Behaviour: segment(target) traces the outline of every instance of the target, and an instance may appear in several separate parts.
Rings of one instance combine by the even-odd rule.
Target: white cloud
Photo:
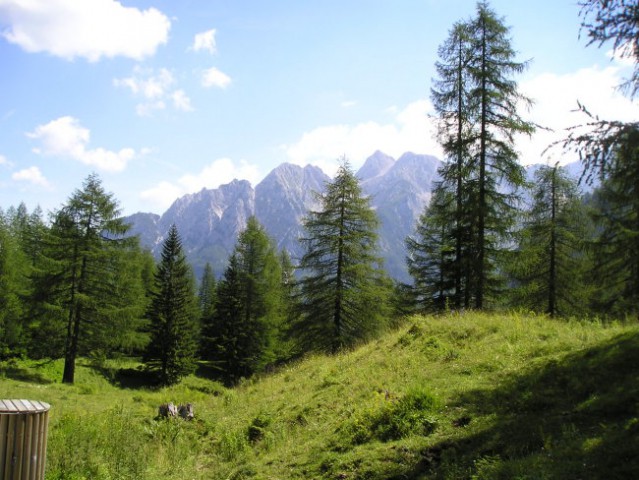
[[[231,83],[231,78],[227,75],[216,68],[212,67],[204,71],[202,77],[202,85],[205,87],[216,87],[224,89]]]
[[[585,115],[575,112],[578,100],[600,118],[633,121],[638,121],[637,104],[621,94],[616,87],[623,81],[623,72],[620,64],[613,64],[604,68],[595,66],[564,75],[542,74],[520,83],[520,90],[536,102],[530,112],[522,110],[520,116],[554,131],[538,130],[531,138],[517,137],[517,149],[520,153],[520,161],[524,164],[555,162],[567,163],[577,160],[574,155],[564,154],[559,148],[553,149],[542,159],[542,153],[552,143],[567,137],[566,128],[586,122]],[[356,169],[377,149],[396,157],[407,151],[434,155],[442,159],[442,151],[434,136],[435,130],[433,120],[427,116],[432,110],[429,100],[418,100],[401,109],[394,106],[384,112],[392,117],[387,123],[371,121],[354,125],[342,124],[321,126],[304,133],[297,142],[283,146],[289,161],[300,165],[311,164],[319,166],[328,174],[336,172],[338,158],[345,155]]]
[[[357,102],[352,100],[349,100],[341,102],[340,106],[343,108],[349,108],[354,106],[358,103]]]
[[[50,188],[50,185],[48,181],[44,176],[38,167],[34,166],[21,170],[12,174],[12,180],[17,181],[27,182],[39,187]]]
[[[12,165],[5,156],[0,154],[0,166],[9,167]]]
[[[259,169],[255,166],[242,161],[236,164],[230,158],[221,158],[215,160],[205,167],[198,173],[188,173],[182,176],[174,183],[166,181],[161,182],[154,187],[140,193],[140,197],[154,204],[156,208],[164,210],[170,206],[175,199],[186,194],[199,191],[203,188],[216,188],[235,179],[244,179],[250,181],[254,186],[260,179]]]
[[[0,5],[0,22],[8,27],[1,33],[8,41],[18,45],[28,52],[45,52],[70,60],[80,56],[92,62],[98,61],[103,57],[123,56],[139,60],[154,54],[158,46],[167,43],[170,21],[163,13],[154,8],[143,10],[131,7],[125,7],[117,0],[1,0]]]
[[[66,157],[79,161],[84,164],[96,167],[101,170],[114,172],[124,170],[128,162],[136,156],[136,152],[130,148],[125,148],[115,152],[103,148],[87,149],[90,139],[90,131],[80,125],[78,120],[69,116],[63,116],[44,125],[38,126],[33,132],[27,133],[27,136],[40,142],[40,147],[34,148],[34,152],[39,154],[56,157]]]
[[[338,164],[336,160],[345,154],[355,169],[361,165],[365,159],[378,149],[392,156],[396,157],[407,151],[440,155],[441,150],[434,137],[433,121],[427,115],[433,108],[428,100],[417,100],[396,113],[396,109],[391,109],[386,113],[394,113],[390,122],[383,124],[371,121],[354,125],[331,125],[319,127],[303,134],[298,142],[282,146],[291,162],[300,165],[312,164],[320,167],[329,175],[336,171]]]
[[[161,100],[156,101],[141,103],[137,104],[135,109],[137,114],[142,117],[147,116],[152,116],[155,111],[162,110],[166,109],[166,103]]]
[[[603,119],[629,121],[637,120],[637,105],[619,92],[616,87],[622,82],[622,71],[616,66],[612,65],[605,68],[596,66],[585,68],[569,74],[559,75],[548,73],[540,75],[521,83],[521,91],[534,100],[535,104],[529,113],[522,112],[522,116],[554,131],[538,130],[531,139],[525,138],[518,138],[518,149],[521,154],[521,162],[525,164],[553,162],[567,163],[577,160],[576,156],[563,153],[560,148],[552,148],[542,159],[542,152],[552,143],[564,139],[567,135],[567,128],[585,123],[589,120],[584,114],[575,112],[579,102],[591,112]]]
[[[170,101],[177,110],[186,111],[193,111],[190,99],[182,89],[173,90],[176,83],[175,78],[171,71],[165,68],[161,68],[157,72],[152,69],[146,69],[136,66],[131,76],[113,80],[114,86],[128,89],[136,97],[144,100],[136,105],[136,113],[141,116],[150,116],[156,111],[167,109],[167,101]]]
[[[180,89],[175,91],[171,95],[171,99],[172,97],[174,107],[179,110],[186,111],[192,111],[194,110],[191,104],[190,98],[186,95],[184,91]]]
[[[207,51],[212,54],[215,54],[217,50],[215,37],[216,33],[216,29],[212,29],[207,31],[196,34],[191,49],[197,52],[203,50]]]
[[[173,202],[175,200],[183,194],[183,190],[178,186],[166,181],[159,182],[159,184],[152,188],[144,191],[139,194],[140,198],[147,201],[152,204],[158,209],[163,211],[167,209]]]

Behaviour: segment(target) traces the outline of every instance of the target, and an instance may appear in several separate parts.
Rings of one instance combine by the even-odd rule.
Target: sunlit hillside
[[[135,363],[129,360],[96,365],[82,361],[74,385],[60,384],[62,363],[13,361],[1,364],[1,397],[37,399],[52,404],[46,479],[310,479],[525,478],[636,478],[639,474],[639,329],[636,325],[604,324],[594,321],[561,321],[525,315],[467,314],[412,318],[395,331],[350,352],[334,356],[313,356],[228,389],[206,378],[206,367],[173,388],[155,389],[143,384]],[[196,415],[194,421],[155,419],[159,404],[193,402]]]

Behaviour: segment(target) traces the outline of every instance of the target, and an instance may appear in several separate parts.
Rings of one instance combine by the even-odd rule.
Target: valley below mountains
[[[218,278],[222,273],[240,232],[245,228],[247,219],[254,214],[276,243],[278,249],[287,249],[295,264],[304,252],[298,240],[303,233],[302,222],[308,211],[319,207],[316,194],[322,192],[330,177],[317,167],[308,165],[304,167],[285,163],[275,168],[255,188],[247,180],[236,180],[214,189],[205,189],[176,199],[169,209],[161,215],[150,213],[137,213],[125,218],[132,225],[131,233],[139,236],[143,246],[150,249],[156,257],[160,254],[162,243],[171,225],[175,223],[181,236],[184,248],[198,278],[207,262],[211,264]],[[436,178],[440,160],[432,156],[406,152],[397,159],[378,151],[369,157],[356,173],[365,194],[369,196],[380,221],[379,242],[385,268],[391,277],[400,281],[408,281],[409,277],[405,264],[405,237],[412,233],[417,219],[430,199],[433,182]]]

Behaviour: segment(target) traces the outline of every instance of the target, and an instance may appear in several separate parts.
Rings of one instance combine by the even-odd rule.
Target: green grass
[[[1,397],[38,399],[52,404],[46,479],[417,479],[421,478],[540,479],[639,478],[639,328],[634,324],[550,320],[544,317],[517,314],[491,315],[469,313],[434,317],[412,317],[403,327],[353,351],[334,356],[313,356],[230,389],[205,378],[191,376],[176,387],[157,389],[145,386],[131,361],[110,362],[98,368],[86,363],[79,366],[75,386],[60,384],[62,362],[23,361],[0,365]],[[158,405],[169,401],[194,404],[196,417],[194,422],[155,420]]]

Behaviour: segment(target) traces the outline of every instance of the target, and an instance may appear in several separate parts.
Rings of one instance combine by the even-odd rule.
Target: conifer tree
[[[588,293],[584,278],[589,259],[585,252],[590,235],[585,207],[578,193],[576,181],[570,178],[562,167],[556,165],[552,167],[541,167],[535,174],[533,201],[520,235],[519,249],[515,254],[515,261],[510,268],[517,283],[511,294],[515,305],[554,316],[584,313],[588,303]]]
[[[106,193],[97,175],[93,174],[87,177],[81,189],[75,191],[66,204],[53,215],[53,222],[43,242],[42,254],[38,259],[33,275],[34,288],[33,293],[34,313],[40,332],[51,332],[48,342],[53,346],[60,337],[60,329],[64,331],[64,364],[63,383],[74,383],[76,358],[81,354],[87,354],[104,345],[103,341],[116,342],[127,332],[120,330],[114,339],[112,325],[116,321],[123,329],[134,328],[130,321],[139,313],[125,304],[116,284],[122,277],[124,263],[119,261],[119,257],[133,242],[125,237],[128,227],[119,216],[118,206],[111,193]]]
[[[26,281],[28,273],[28,263],[20,247],[18,238],[6,222],[4,216],[0,214],[0,360],[9,357],[19,356],[25,353],[28,342],[25,320],[25,307],[22,299],[27,288]]]
[[[476,126],[471,138],[473,155],[472,166],[477,185],[476,202],[473,214],[476,218],[476,246],[474,255],[476,259],[474,271],[475,281],[474,303],[476,308],[483,308],[495,285],[496,262],[503,245],[509,240],[517,211],[517,189],[524,185],[524,172],[517,160],[518,155],[515,148],[515,134],[532,134],[535,125],[523,120],[518,113],[518,107],[532,102],[519,92],[513,76],[523,71],[528,64],[515,61],[515,52],[512,47],[508,29],[500,18],[489,7],[487,2],[479,2],[476,15],[469,23],[471,56],[468,66],[468,73],[472,84],[469,93],[474,110],[471,116]]]
[[[621,143],[616,153],[618,160],[626,163],[626,168],[613,170],[608,173],[601,185],[594,193],[594,220],[598,228],[593,247],[593,256],[595,260],[593,275],[596,285],[593,307],[599,313],[621,317],[629,315],[639,317],[639,163],[639,129]],[[633,156],[635,161],[620,157]]]
[[[214,313],[216,302],[216,280],[211,265],[207,262],[204,269],[200,283],[198,293],[198,301],[202,319],[203,318],[211,317]]]
[[[212,334],[214,349],[212,356],[217,359],[226,381],[231,384],[262,370],[276,360],[278,329],[282,320],[282,297],[281,268],[275,247],[262,226],[255,217],[249,217],[246,227],[240,234],[228,266],[218,289],[218,304]]]
[[[458,272],[455,266],[458,259],[456,255],[456,225],[450,223],[450,218],[454,216],[455,203],[452,195],[443,188],[441,184],[436,186],[430,201],[423,214],[419,218],[414,235],[405,239],[408,253],[407,262],[408,270],[413,279],[413,285],[416,303],[420,311],[442,311],[457,298],[459,283]]]
[[[300,282],[300,320],[296,326],[298,337],[305,347],[329,350],[334,352],[370,335],[384,323],[387,312],[390,287],[385,276],[378,253],[377,232],[378,220],[348,163],[344,159],[333,181],[327,184],[325,193],[317,197],[322,209],[309,213],[304,223],[305,237],[301,239],[305,252],[300,264],[303,273]]]
[[[457,307],[485,308],[487,300],[496,297],[500,287],[498,264],[510,239],[518,210],[518,189],[524,185],[524,171],[517,161],[517,153],[514,148],[515,134],[532,134],[535,126],[519,117],[518,110],[520,104],[530,104],[530,100],[519,93],[513,76],[526,68],[526,64],[515,61],[508,29],[484,1],[477,4],[476,15],[468,21],[456,23],[439,51],[440,59],[436,65],[438,73],[432,92],[433,102],[439,118],[438,139],[446,154],[446,163],[440,170],[441,188],[447,190],[454,199],[454,207],[449,213],[453,226],[451,231],[454,242],[454,261],[449,268],[453,275],[454,287],[453,304]]]
[[[197,358],[198,314],[192,273],[185,256],[177,228],[174,224],[170,229],[164,243],[160,262],[155,273],[155,285],[148,313],[151,337],[145,356],[145,363],[158,372],[160,382],[165,385],[171,385],[195,371]]]
[[[452,274],[455,288],[453,303],[456,308],[470,307],[470,287],[468,279],[474,277],[469,269],[473,264],[473,218],[470,212],[471,202],[468,194],[472,191],[472,165],[470,151],[474,126],[472,122],[475,109],[471,103],[469,65],[473,55],[470,46],[470,24],[458,21],[451,30],[447,39],[438,49],[439,60],[436,64],[437,77],[431,90],[431,97],[438,116],[438,127],[437,136],[445,155],[445,163],[437,170],[441,181],[437,188],[444,189],[452,193],[454,197],[454,205],[449,214],[449,220],[454,219],[451,230],[454,240],[454,263],[448,266]],[[422,218],[418,229],[425,226]]]
[[[281,280],[280,323],[276,326],[275,357],[280,361],[285,361],[290,359],[297,354],[295,342],[291,339],[291,331],[296,319],[297,311],[296,299],[298,298],[299,286],[295,272],[295,267],[288,251],[284,249],[280,251],[279,258],[281,273]]]
[[[216,334],[215,314],[217,303],[217,283],[211,265],[207,261],[202,276],[198,292],[198,300],[200,312],[201,326],[201,331],[200,346],[203,358],[210,360],[214,346],[212,343]]]

